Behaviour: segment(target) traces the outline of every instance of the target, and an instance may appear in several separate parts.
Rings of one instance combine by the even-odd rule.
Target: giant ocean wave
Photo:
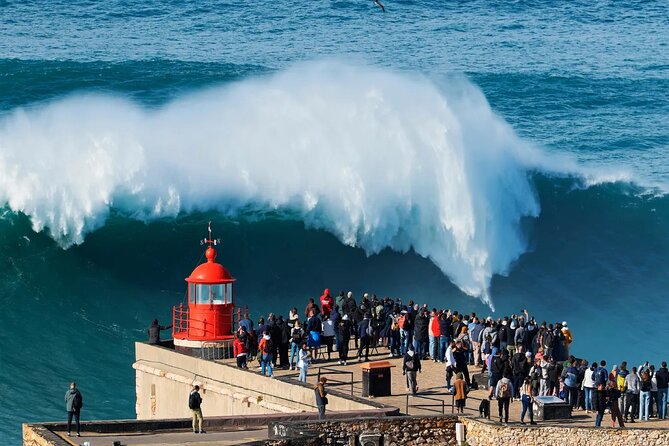
[[[388,248],[401,252],[412,250],[435,263],[460,289],[494,307],[488,291],[493,275],[505,275],[528,245],[521,221],[539,216],[540,205],[532,178],[532,173],[580,178],[586,184],[629,178],[623,173],[587,172],[569,159],[548,154],[516,136],[512,128],[493,112],[482,93],[464,78],[452,79],[439,87],[424,77],[332,62],[300,64],[276,75],[257,77],[188,95],[155,110],[113,96],[75,95],[33,108],[17,109],[0,122],[0,201],[13,211],[27,214],[35,231],[46,230],[63,247],[82,243],[87,233],[103,225],[112,210],[142,221],[213,209],[230,217],[261,217],[268,210],[303,222],[307,227],[328,230],[343,243],[362,248],[369,256]]]

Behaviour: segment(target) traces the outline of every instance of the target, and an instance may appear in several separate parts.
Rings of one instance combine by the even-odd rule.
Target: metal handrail
[[[450,395],[452,396],[451,401],[451,414],[455,413],[455,393],[451,393]],[[469,400],[480,401],[484,398],[480,398],[471,396],[467,396],[465,400]],[[478,410],[473,408],[467,407],[465,404],[464,410],[471,410],[475,412]]]
[[[322,366],[318,368],[317,381],[320,381],[321,375],[341,375],[343,374],[350,375],[350,381],[343,381],[334,379],[332,380],[334,384],[327,384],[332,386],[343,385],[350,385],[350,393],[353,397],[354,392],[353,387],[354,372],[336,369],[328,366]]]
[[[446,405],[444,400],[440,398],[434,398],[429,396],[416,394],[406,394],[405,414],[409,415],[409,409],[410,407],[429,411],[439,413],[439,411],[431,408],[434,407],[441,407],[441,415],[445,414],[445,407]],[[409,397],[416,399],[423,399],[433,401],[438,401],[438,404],[409,404]],[[446,394],[436,394],[439,395],[448,395]]]
[[[190,320],[188,307],[184,307],[183,302],[178,306],[173,307],[173,325],[175,333],[186,333],[186,335],[190,335],[190,326],[189,322]],[[233,332],[237,332],[242,315],[242,307],[236,307],[231,313],[230,317],[231,319],[231,325]],[[192,320],[202,324],[208,330],[209,326],[213,326],[213,332],[215,332],[219,322],[216,314],[214,314],[214,321],[210,322],[205,320],[194,319]],[[245,310],[248,311],[248,305]]]

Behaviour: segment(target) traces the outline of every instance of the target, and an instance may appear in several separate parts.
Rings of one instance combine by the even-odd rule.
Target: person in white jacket
[[[446,385],[449,392],[452,392],[451,380],[456,369],[456,363],[455,358],[453,353],[453,349],[455,345],[455,342],[451,340],[447,349],[446,350],[444,359],[446,366]]]
[[[593,362],[590,368],[585,371],[584,378],[582,382],[582,386],[584,391],[585,399],[585,407],[586,413],[590,413],[591,410],[593,410],[592,400],[592,396],[595,389],[595,383],[593,378],[593,374],[597,369],[597,363]]]

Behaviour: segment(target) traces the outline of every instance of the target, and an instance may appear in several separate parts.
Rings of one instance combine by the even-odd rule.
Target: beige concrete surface
[[[251,442],[267,439],[267,428],[249,430],[216,432],[208,432],[204,434],[195,434],[189,431],[128,433],[122,434],[102,434],[82,432],[82,437],[69,437],[63,432],[56,432],[60,437],[71,445],[80,445],[87,441],[93,446],[112,446],[115,441],[120,441],[123,446],[170,446],[174,445],[205,446],[218,445],[222,446],[247,444]]]
[[[313,390],[307,387],[262,377],[255,373],[239,369],[226,363],[204,360],[179,353],[169,349],[138,342],[136,345],[136,360],[132,367],[136,370],[136,417],[140,420],[176,418],[187,418],[192,416],[187,404],[189,394],[194,384],[200,385],[203,400],[202,409],[204,416],[248,415],[255,414],[311,412],[316,410]],[[330,400],[331,410],[342,411],[366,410],[376,408],[364,402],[333,396]]]
[[[408,404],[439,404],[443,401],[445,414],[451,414],[452,395],[438,395],[446,392],[445,383],[445,365],[428,360],[422,362],[422,372],[418,374],[417,380],[419,388],[418,397],[408,396]],[[370,351],[370,360],[377,361],[389,361],[397,367],[392,369],[392,396],[372,398],[369,399],[391,406],[398,407],[403,414],[407,413],[407,395],[406,380],[402,373],[402,358],[390,358],[386,347],[379,347],[374,351]],[[318,367],[324,366],[344,371],[350,371],[354,373],[353,388],[354,395],[361,396],[362,386],[362,378],[361,363],[356,360],[349,360],[347,366],[338,365],[338,354],[334,352],[330,361],[324,360],[312,365],[308,373],[308,382],[314,386],[318,372]],[[546,425],[594,426],[595,418],[593,413],[587,414],[583,411],[574,411],[571,420],[541,422]],[[487,398],[487,390],[471,391],[467,398],[465,413],[478,415],[478,409],[481,398]],[[662,420],[652,419],[646,422],[627,423],[625,427],[636,428],[669,428],[669,420]],[[441,407],[418,408],[414,407],[408,407],[408,415],[434,415],[441,414]],[[509,423],[519,423],[522,406],[520,401],[513,401],[510,406]],[[490,403],[491,411],[491,420],[499,421],[497,401],[493,399]],[[297,380],[298,372],[276,369],[275,375],[280,376],[291,375]],[[350,385],[337,385],[331,382],[329,387],[344,392],[350,392]],[[610,426],[611,421],[610,415],[606,414],[602,426]],[[348,379],[343,375],[333,376],[325,374],[328,379]],[[474,373],[479,373],[481,368],[469,367],[470,376]],[[250,369],[257,372],[257,361],[250,363]],[[431,401],[419,397],[424,395],[439,400]],[[355,355],[354,345],[352,341],[350,354]],[[526,423],[530,419],[526,415]]]

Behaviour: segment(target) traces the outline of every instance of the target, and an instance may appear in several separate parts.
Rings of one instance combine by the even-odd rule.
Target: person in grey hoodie
[[[639,405],[640,382],[637,373],[637,368],[633,367],[631,372],[625,379],[625,394],[626,392],[625,401],[625,410],[623,414],[625,421],[628,421],[628,413],[630,418],[629,422],[634,424],[635,415],[637,415],[639,410],[638,403]]]
[[[76,387],[76,383],[72,382],[69,389],[65,395],[66,410],[68,415],[67,426],[67,435],[71,437],[71,426],[73,417],[75,418],[77,431],[77,437],[81,437],[80,430],[80,411],[83,406],[83,399],[81,393]]]

